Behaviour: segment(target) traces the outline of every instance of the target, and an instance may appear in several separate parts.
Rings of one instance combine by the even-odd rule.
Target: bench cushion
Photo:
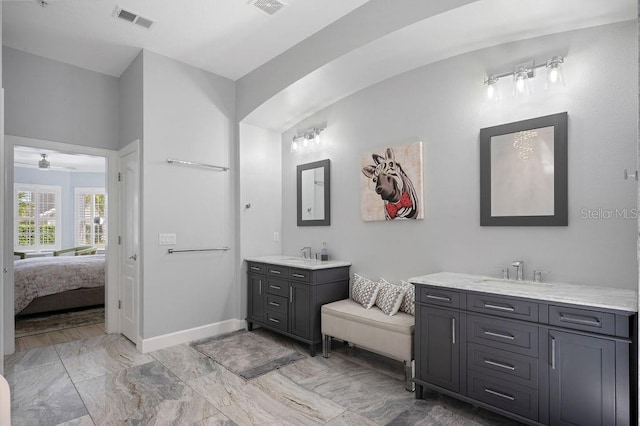
[[[359,304],[350,299],[346,299],[321,306],[321,322],[322,334],[334,337],[351,343],[355,345],[401,361],[411,361],[413,357],[413,340],[414,316],[399,311],[395,316],[387,316],[378,308],[365,309]]]
[[[338,301],[323,305],[321,308],[321,313],[330,315],[348,320],[370,325],[374,327],[384,329],[398,333],[410,335],[413,334],[415,318],[411,315],[399,311],[396,315],[390,316],[386,315],[378,308],[365,309],[359,304],[349,299]]]

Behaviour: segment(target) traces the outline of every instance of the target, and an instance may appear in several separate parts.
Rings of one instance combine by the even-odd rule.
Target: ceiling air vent
[[[278,0],[251,0],[248,2],[266,13],[270,15],[273,15],[286,5]]]
[[[154,25],[154,21],[143,17],[133,12],[122,9],[120,7],[116,7],[114,14],[115,17],[125,21],[139,26],[144,28],[149,29]]]

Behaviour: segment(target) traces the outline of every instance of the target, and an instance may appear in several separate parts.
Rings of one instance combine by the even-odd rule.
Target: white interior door
[[[120,151],[120,165],[121,201],[120,206],[121,216],[120,285],[120,297],[119,301],[120,313],[120,332],[131,341],[137,344],[139,335],[139,276],[140,262],[139,251],[140,247],[139,228],[139,141],[135,141]]]

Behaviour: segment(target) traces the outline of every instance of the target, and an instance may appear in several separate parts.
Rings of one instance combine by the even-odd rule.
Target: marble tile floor
[[[5,374],[12,391],[12,421],[14,426],[57,425],[248,425],[253,424],[278,425],[514,425],[518,423],[448,397],[426,392],[426,400],[415,401],[413,393],[404,391],[402,364],[340,343],[335,344],[331,358],[308,357],[307,347],[287,338],[258,328],[257,333],[306,354],[305,358],[250,380],[245,380],[185,344],[146,354],[139,353],[131,343],[122,336],[105,334],[16,353],[4,358]]]
[[[58,331],[54,331],[16,338],[15,343],[16,351],[24,351],[82,339],[105,334],[104,323],[98,324],[75,327]]]

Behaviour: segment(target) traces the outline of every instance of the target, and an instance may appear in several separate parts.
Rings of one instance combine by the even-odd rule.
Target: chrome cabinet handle
[[[290,293],[289,295],[290,303],[292,303],[293,295],[292,293],[293,287],[289,287],[289,293]]]
[[[593,320],[588,319],[584,319],[568,316],[561,313],[560,316],[560,321],[564,322],[580,324],[584,325],[593,326],[599,327],[601,325],[599,319],[594,317],[593,316]]]
[[[503,306],[485,303],[484,302],[484,307],[488,309],[501,310],[501,311],[514,312],[515,310],[515,308],[513,307]]]
[[[553,337],[551,337],[551,368],[555,370],[556,368],[555,361],[556,355],[556,351],[555,338]]]
[[[305,278],[305,275],[294,273],[291,275],[295,278]]]
[[[275,270],[270,270],[270,272],[274,274],[279,274],[277,275],[281,274],[281,271]]]
[[[434,296],[436,295],[427,294],[426,298],[430,299],[442,301],[451,302],[451,298],[450,297]]]
[[[282,287],[278,286],[271,284],[270,287],[277,290],[280,290],[281,288]]]
[[[269,317],[271,318],[268,319],[272,322],[276,323],[280,323],[280,321],[274,318]]]
[[[259,281],[259,295],[263,294],[262,293],[262,283],[260,279]]]
[[[487,359],[485,359],[484,362],[486,364],[502,368],[507,369],[513,371],[515,370],[515,367],[511,365],[494,361]]]
[[[502,398],[507,399],[511,401],[515,401],[515,397],[499,392],[492,390],[488,388],[483,389],[488,393]]]
[[[270,301],[269,303],[272,307],[273,306],[279,307],[281,305],[278,303]]]
[[[260,271],[260,268],[255,266],[251,266],[251,270],[256,271]]]
[[[489,331],[483,330],[484,334],[487,335],[500,338],[511,340],[515,340],[515,338],[513,335],[507,334],[503,334]]]
[[[455,318],[452,318],[452,344],[455,345],[456,341],[456,333],[455,322]]]

